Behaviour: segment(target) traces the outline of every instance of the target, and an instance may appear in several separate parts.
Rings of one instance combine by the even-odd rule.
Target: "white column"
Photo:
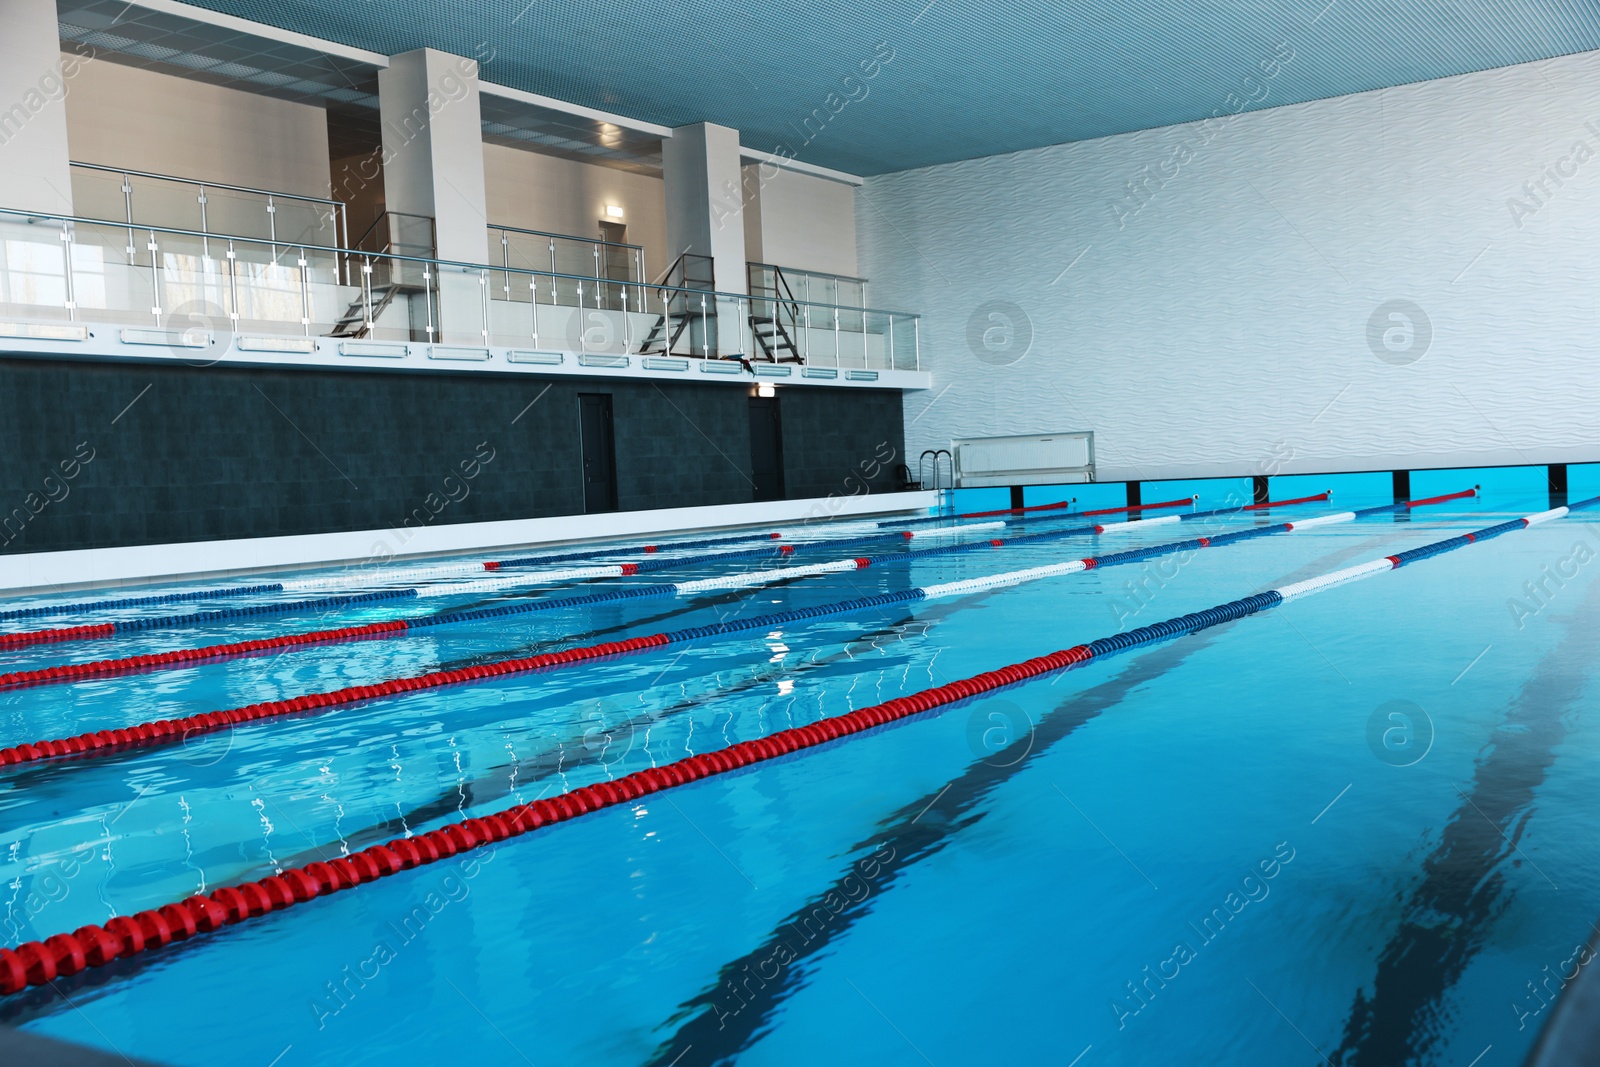
[[[386,209],[395,211],[435,218],[439,256],[443,259],[474,263],[486,262],[488,247],[482,134],[477,61],[429,49],[420,49],[391,58],[389,67],[379,73]]]
[[[486,264],[488,257],[485,180],[477,63],[473,60],[426,48],[393,57],[379,76],[386,211],[434,218],[438,259],[471,264]],[[440,340],[460,344],[483,344],[486,330],[482,272],[443,269],[437,279]]]
[[[72,214],[67,123],[65,99],[70,77],[85,60],[69,56],[64,70],[55,0],[0,0],[0,207],[66,215]]]
[[[713,258],[716,289],[723,292],[747,293],[747,283],[739,131],[708,122],[674,129],[672,137],[662,140],[669,257],[674,260],[684,251]]]

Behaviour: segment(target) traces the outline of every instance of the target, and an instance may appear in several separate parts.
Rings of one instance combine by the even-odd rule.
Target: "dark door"
[[[601,258],[602,276],[608,282],[617,284],[603,286],[602,307],[623,307],[622,296],[627,283],[640,283],[646,279],[635,277],[634,250],[625,247],[627,234],[625,223],[601,221],[599,225],[601,241],[608,242],[601,246]]]
[[[779,399],[752,397],[749,402],[749,409],[753,489],[753,501],[780,500],[785,498],[783,471],[782,438]]]
[[[580,408],[580,432],[584,488],[585,513],[609,512],[617,510],[612,397],[608,394],[579,394]]]

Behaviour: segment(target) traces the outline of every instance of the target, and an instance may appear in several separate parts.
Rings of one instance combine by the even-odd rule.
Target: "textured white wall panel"
[[[935,374],[932,391],[907,394],[908,452],[948,445],[952,437],[1093,430],[1102,480],[1600,460],[1600,52],[1192,124],[876,177],[857,193],[862,266],[877,305],[922,311],[924,366]],[[1369,323],[1382,306],[1400,299],[1422,309],[1408,343],[1403,321],[1369,336]]]

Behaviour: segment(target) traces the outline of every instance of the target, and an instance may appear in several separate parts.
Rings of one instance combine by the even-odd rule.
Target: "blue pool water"
[[[1573,519],[1536,527],[1186,638],[1011,688],[843,741],[653,796],[4,999],[0,1021],[164,1063],[707,1064],[875,1063],[1281,1064],[1519,1064],[1548,1012],[1531,990],[1570,958],[1600,912],[1600,842],[1588,827],[1600,755],[1591,715],[1600,631],[1600,527]],[[752,738],[1442,538],[1546,506],[1515,479],[1477,501],[1202,551],[1187,560],[1108,568],[950,600],[890,608],[258,724],[173,747],[13,769],[0,776],[0,920],[10,945]],[[597,605],[131,677],[0,693],[0,746],[451,667],[1009,570],[1194,535],[1186,524],[879,567],[713,597]],[[463,597],[156,632],[0,654],[4,670],[186,647],[485,602]],[[769,567],[748,559],[543,590],[544,597]],[[1293,511],[1307,516],[1383,500],[1342,499]],[[94,618],[171,613],[151,606]]]

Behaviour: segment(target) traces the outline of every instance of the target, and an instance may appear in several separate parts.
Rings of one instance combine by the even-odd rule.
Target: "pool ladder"
[[[946,449],[927,449],[919,456],[918,481],[922,489],[935,491],[938,495],[938,503],[936,508],[937,514],[954,516],[954,481],[952,453]],[[941,455],[945,461],[942,478],[940,459]],[[931,484],[927,474],[930,468],[929,460],[930,456],[932,479]]]

